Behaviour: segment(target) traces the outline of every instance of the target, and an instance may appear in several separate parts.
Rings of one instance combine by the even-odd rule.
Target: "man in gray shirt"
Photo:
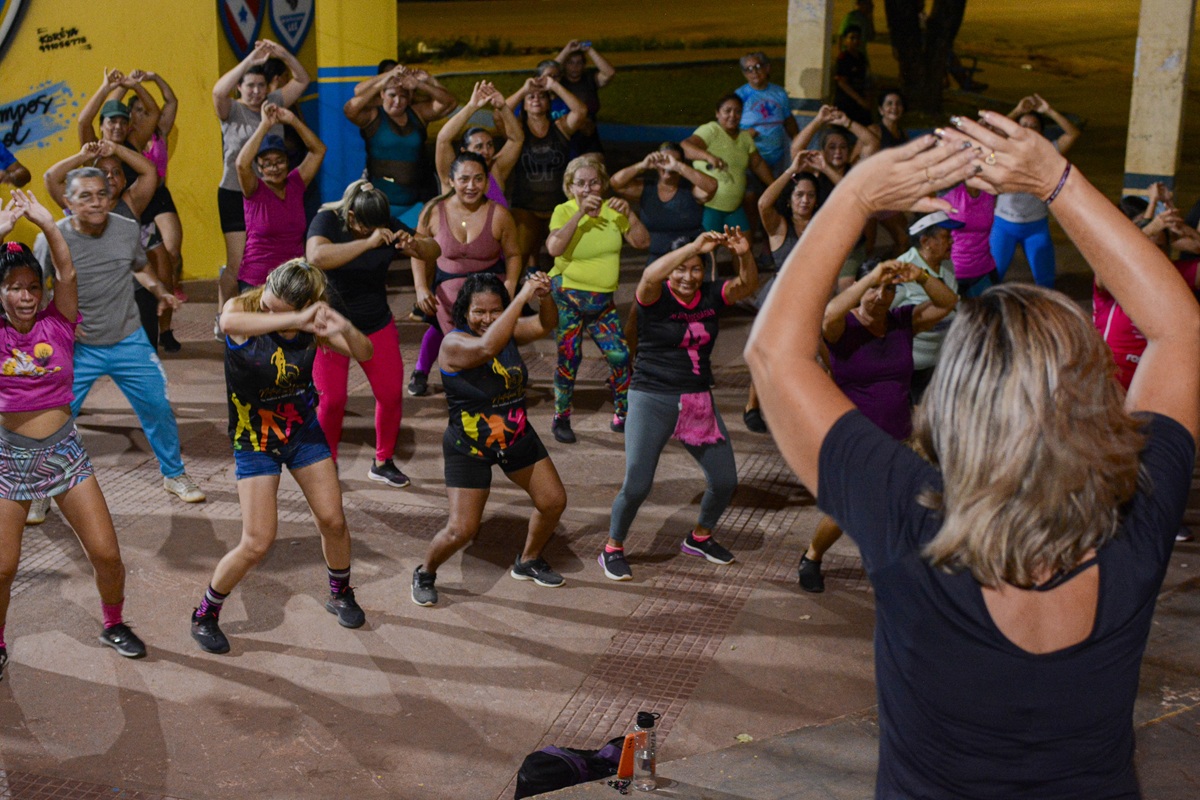
[[[202,502],[206,495],[185,472],[181,456],[177,424],[167,396],[166,374],[140,323],[131,275],[158,298],[161,306],[178,307],[178,300],[146,269],[147,257],[141,245],[138,223],[109,213],[111,202],[106,175],[96,168],[79,168],[67,174],[65,199],[71,215],[57,223],[68,245],[78,276],[79,308],[82,318],[75,350],[72,412],[76,417],[95,380],[107,374],[128,399],[159,462],[165,489],[186,502]],[[53,269],[45,236],[39,234],[34,246],[34,254],[46,269]]]

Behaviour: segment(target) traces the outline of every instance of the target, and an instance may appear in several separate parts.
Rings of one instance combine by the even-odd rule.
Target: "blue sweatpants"
[[[1009,267],[1018,243],[1022,245],[1037,285],[1050,288],[1054,286],[1056,269],[1054,249],[1050,234],[1048,218],[1028,223],[1015,223],[1004,220],[997,216],[994,219],[990,237],[990,247],[999,277],[1002,281]]]
[[[108,375],[129,401],[158,460],[164,477],[176,477],[184,472],[177,424],[167,396],[167,381],[165,370],[141,327],[116,344],[99,346],[80,343],[75,344],[72,414],[77,416],[92,386],[99,377]]]

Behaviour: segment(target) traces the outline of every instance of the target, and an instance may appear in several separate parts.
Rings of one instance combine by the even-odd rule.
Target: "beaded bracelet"
[[[1071,162],[1068,162],[1056,187],[1050,195],[1044,202],[1048,206],[1054,201],[1064,187],[1072,168]]]

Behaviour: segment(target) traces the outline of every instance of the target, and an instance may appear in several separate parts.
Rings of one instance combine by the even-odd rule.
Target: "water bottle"
[[[661,717],[658,713],[642,711],[637,713],[636,724],[633,732],[637,738],[637,744],[635,752],[633,787],[642,791],[652,791],[656,789],[656,738],[655,721]]]

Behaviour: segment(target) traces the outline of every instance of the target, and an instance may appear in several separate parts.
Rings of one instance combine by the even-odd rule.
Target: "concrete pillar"
[[[397,58],[397,8],[395,0],[356,0],[352,4],[335,0],[317,0],[315,23],[318,93],[318,134],[328,148],[320,176],[320,192],[323,202],[339,199],[348,183],[361,177],[366,159],[365,147],[358,128],[345,117],[341,107],[353,94],[354,84],[377,74],[377,64],[384,58]]]
[[[1193,30],[1196,0],[1142,0],[1141,5],[1126,153],[1124,183],[1125,193],[1144,193],[1153,182],[1160,181],[1172,187],[1180,156],[1189,53]]]
[[[784,86],[792,100],[794,110],[815,112],[829,95],[832,67],[833,0],[788,0],[788,15],[786,65]]]

